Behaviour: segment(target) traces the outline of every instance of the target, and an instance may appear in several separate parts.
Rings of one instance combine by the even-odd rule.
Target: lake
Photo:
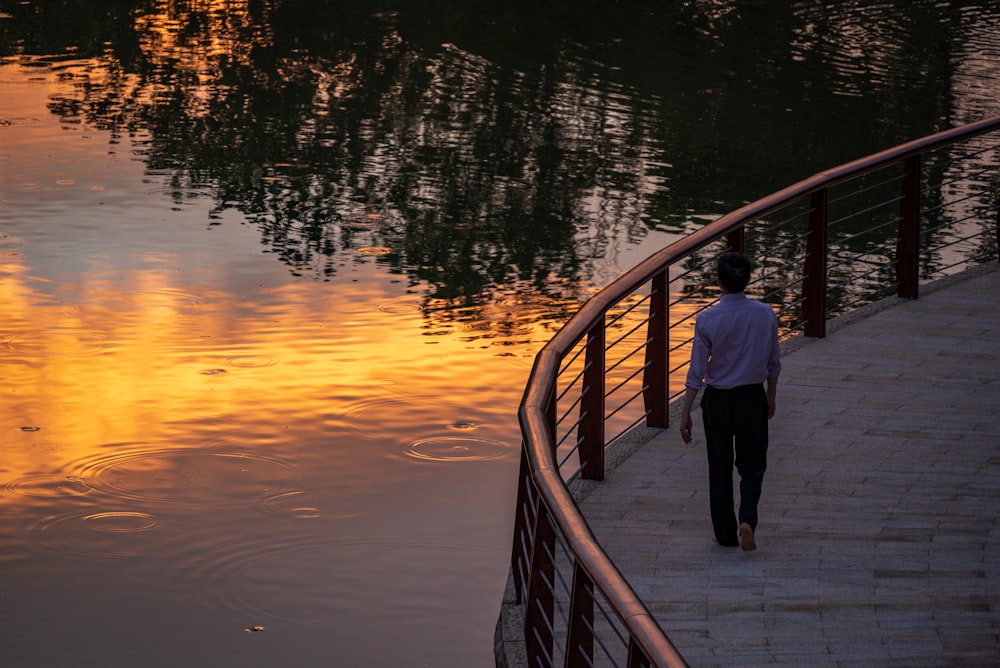
[[[0,1],[0,362],[5,400],[0,416],[0,664],[42,666],[488,666],[508,563],[520,438],[515,412],[535,353],[584,300],[648,254],[728,211],[817,171],[908,140],[1000,112],[1000,5],[982,2],[788,2],[706,0],[620,3],[323,2],[188,0]]]

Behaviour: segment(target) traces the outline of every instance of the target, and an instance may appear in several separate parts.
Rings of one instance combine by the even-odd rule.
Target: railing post
[[[511,570],[514,583],[516,603],[523,604],[523,595],[525,584],[525,576],[529,566],[531,538],[528,513],[530,496],[528,488],[531,484],[529,463],[526,449],[522,443],[514,522],[514,532],[511,559]]]
[[[567,668],[587,667],[593,666],[594,652],[594,637],[593,633],[594,615],[594,604],[593,583],[581,566],[578,561],[574,568],[572,591],[567,633],[566,659],[565,664]]]
[[[920,173],[921,157],[918,155],[905,159],[897,240],[897,252],[896,275],[898,287],[898,296],[902,298],[916,299],[919,295],[920,203]]]
[[[583,380],[583,394],[580,404],[580,421],[578,430],[579,452],[582,479],[604,480],[604,425],[605,403],[605,354],[606,340],[605,319],[603,315],[588,333]]]
[[[741,225],[741,226],[727,235],[727,244],[729,251],[743,254],[745,251],[745,227]]]
[[[555,575],[553,558],[556,536],[547,510],[539,494],[537,500],[528,592],[524,620],[525,647],[529,665],[552,665],[553,649],[553,638],[552,629],[554,609],[554,594],[553,590]]]
[[[649,301],[649,316],[645,354],[645,368],[643,376],[643,395],[646,414],[646,426],[664,428],[669,427],[668,408],[669,378],[669,284],[668,269],[653,276]]]
[[[629,637],[629,642],[627,664],[628,668],[651,668],[651,662],[635,641],[633,637]]]
[[[802,314],[805,322],[804,334],[809,337],[824,337],[826,330],[827,255],[828,189],[822,188],[814,193],[811,198],[811,203],[804,269]]]

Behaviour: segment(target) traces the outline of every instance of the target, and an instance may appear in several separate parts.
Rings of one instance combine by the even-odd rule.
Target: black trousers
[[[705,388],[701,402],[709,465],[709,487],[711,516],[716,539],[721,546],[738,546],[738,525],[745,522],[756,529],[758,519],[757,508],[761,493],[762,480],[766,469],[766,456],[768,444],[768,408],[766,392],[762,383],[729,389]],[[732,474],[734,462],[740,477],[739,521],[734,510],[733,481]]]

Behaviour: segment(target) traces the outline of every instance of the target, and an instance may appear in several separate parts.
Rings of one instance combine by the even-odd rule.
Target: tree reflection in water
[[[179,201],[192,192],[211,192],[219,212],[236,208],[261,230],[261,242],[297,274],[327,279],[348,264],[372,259],[408,281],[432,285],[431,306],[484,304],[526,291],[573,304],[605,266],[618,273],[616,245],[640,242],[652,229],[677,235],[724,211],[817,169],[952,124],[956,102],[965,121],[980,111],[981,99],[959,100],[947,93],[956,69],[968,66],[962,34],[970,21],[997,17],[928,3],[897,13],[887,6],[857,7],[849,17],[817,3],[794,3],[778,11],[750,3],[686,3],[677,9],[643,2],[624,10],[595,3],[532,6],[522,3],[469,7],[462,3],[408,3],[405,13],[369,3],[183,2],[160,0],[141,3],[107,2],[17,8],[18,39],[8,50],[69,53],[64,75],[77,82],[73,97],[54,99],[50,108],[63,117],[142,140],[147,167]]]

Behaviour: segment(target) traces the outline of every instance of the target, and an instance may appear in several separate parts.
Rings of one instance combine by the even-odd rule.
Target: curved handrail
[[[519,420],[524,441],[522,463],[552,522],[559,530],[578,567],[601,592],[625,625],[630,635],[630,666],[632,662],[632,643],[653,665],[675,667],[687,664],[645,605],[601,547],[575,502],[560,472],[556,456],[550,411],[562,360],[601,322],[608,310],[670,267],[711,243],[743,228],[747,223],[775,212],[794,202],[855,178],[926,153],[1000,128],[998,116],[915,140],[816,174],[731,212],[652,255],[614,281],[585,303],[541,350],[536,357],[519,410]]]

